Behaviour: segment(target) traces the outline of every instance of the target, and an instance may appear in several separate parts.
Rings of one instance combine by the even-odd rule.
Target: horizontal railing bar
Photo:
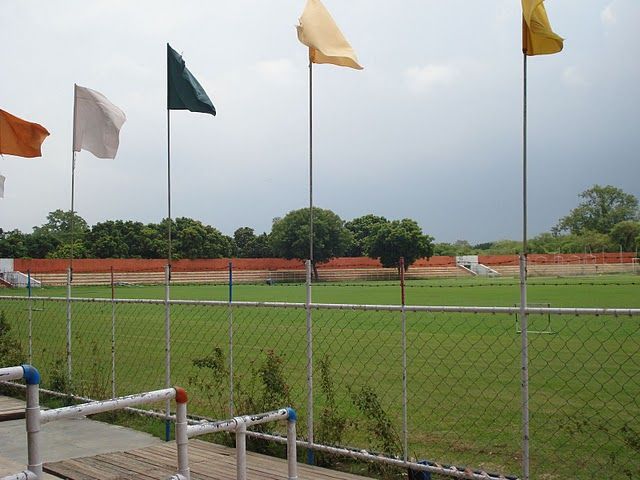
[[[201,423],[188,426],[187,433],[188,437],[192,437],[223,431],[234,431],[241,424],[248,426],[256,425],[278,420],[289,419],[289,414],[287,409],[278,409],[280,410],[260,414],[235,417],[231,419],[222,421]]]
[[[96,401],[83,404],[42,411],[41,416],[41,423],[46,423],[52,421],[68,418],[75,418],[124,408],[133,405],[160,401],[174,398],[176,394],[174,387],[165,389],[148,392],[121,397],[111,400]]]
[[[325,452],[371,462],[388,464],[399,468],[430,472],[456,478],[480,480],[518,480],[517,477],[510,477],[482,472],[475,472],[468,469],[460,469],[454,466],[431,465],[427,465],[415,462],[406,462],[403,460],[370,453],[365,450],[340,447],[336,447],[314,443],[310,445],[306,440],[297,440],[297,446],[303,448],[311,448],[312,450]],[[252,431],[247,431],[247,435],[257,438],[282,443],[286,443],[287,439],[281,436]]]
[[[20,366],[14,366],[8,367],[0,368],[0,381],[7,381],[21,379],[23,378],[24,372],[23,368]]]
[[[505,314],[512,315],[520,313],[520,308],[516,306],[503,307],[494,306],[421,306],[379,305],[312,303],[311,308],[318,310],[341,310],[364,311],[401,312],[404,307],[405,312],[424,313],[461,313],[484,314]],[[640,308],[609,308],[575,307],[526,307],[525,312],[531,315],[543,315],[548,314],[578,316],[584,315],[599,316],[640,316]],[[171,305],[222,307],[231,307],[302,309],[306,308],[305,303],[275,302],[251,302],[247,301],[233,302],[209,300],[170,300]],[[72,297],[70,301],[79,303],[136,304],[165,305],[165,301],[157,299],[120,299]],[[66,297],[31,297],[31,300],[61,302],[66,302]],[[0,300],[26,300],[28,297],[16,296],[0,296]]]

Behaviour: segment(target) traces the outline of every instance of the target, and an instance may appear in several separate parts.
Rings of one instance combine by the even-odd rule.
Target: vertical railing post
[[[44,478],[43,473],[41,443],[41,435],[40,431],[41,417],[39,401],[39,392],[40,376],[38,371],[30,365],[23,365],[24,374],[23,376],[27,384],[26,393],[26,409],[25,413],[27,438],[27,457],[28,470],[34,473],[38,479]]]
[[[72,340],[71,327],[71,292],[72,272],[71,268],[67,268],[67,279],[66,302],[66,345],[67,367],[67,378],[69,387],[71,386],[72,378],[72,355],[71,344]]]
[[[237,480],[246,480],[246,425],[244,422],[240,422],[236,428],[236,458]]]
[[[187,404],[188,400],[186,392],[180,388],[175,388],[176,392],[176,414],[175,433],[178,462],[178,474],[183,476],[185,480],[190,480],[190,470],[188,462],[188,436],[187,432],[188,428],[187,417]]]
[[[314,454],[312,448],[314,441],[314,433],[313,398],[313,345],[311,305],[312,299],[311,283],[312,267],[312,261],[307,259],[306,264],[306,326],[307,348],[307,387],[308,391],[307,400],[307,435],[308,439],[307,464],[314,464]]]
[[[297,462],[296,427],[297,415],[296,411],[291,408],[288,408],[287,439],[287,451],[288,473],[288,480],[297,480],[298,477],[297,472]]]
[[[171,340],[170,299],[170,266],[169,264],[165,266],[165,346],[165,387],[170,389],[171,383]],[[171,423],[169,418],[171,402],[167,398],[165,409],[166,413],[165,426],[165,440],[170,441],[170,433]]]

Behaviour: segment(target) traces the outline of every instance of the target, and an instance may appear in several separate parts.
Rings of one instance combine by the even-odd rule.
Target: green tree
[[[560,237],[561,242],[560,251],[564,253],[589,253],[615,250],[610,239],[609,235],[603,233],[587,230],[578,235],[571,234]]]
[[[368,256],[369,246],[371,240],[375,235],[381,226],[385,225],[388,221],[385,217],[368,214],[345,223],[345,227],[351,232],[353,240],[345,253],[349,256],[355,257]]]
[[[452,256],[467,255],[474,254],[477,248],[478,249],[482,247],[476,245],[472,247],[467,240],[458,240],[454,243],[449,243],[443,242],[434,244],[433,248],[434,250],[434,255],[445,256]],[[493,245],[493,241],[492,243],[482,244],[483,245]]]
[[[180,257],[193,259],[196,258],[217,258],[230,257],[232,252],[232,239],[224,235],[216,229],[197,220],[184,217],[176,219],[175,238],[175,246],[176,258]]]
[[[274,254],[280,257],[290,259],[294,258],[302,260],[309,258],[309,209],[305,208],[290,212],[282,218],[275,219],[270,236],[271,244]],[[345,228],[344,223],[339,216],[330,210],[314,207],[314,224],[313,233],[314,255],[313,265],[314,277],[318,279],[317,265],[328,261],[332,258],[343,255],[351,241],[351,233]]]
[[[373,238],[370,245],[369,256],[373,258],[378,258],[384,267],[394,267],[399,268],[399,261],[400,257],[404,257],[406,271],[418,258],[429,257],[433,256],[433,237],[423,234],[422,230],[415,220],[407,219],[390,221],[381,227],[376,233]]]
[[[606,234],[617,224],[623,221],[640,219],[638,205],[638,200],[634,195],[626,193],[617,187],[595,185],[578,195],[582,200],[579,205],[566,216],[562,218],[554,228],[555,234],[566,230],[573,234],[580,234],[585,231],[591,231]]]
[[[130,256],[129,249],[129,244],[125,238],[126,233],[125,228],[125,222],[119,220],[114,222],[110,220],[105,222],[100,222],[93,226],[87,236],[87,242],[90,246],[90,252],[93,257],[100,258],[126,258]]]
[[[250,244],[254,241],[256,237],[253,228],[247,227],[241,227],[235,230],[233,238],[234,242],[234,255],[239,258],[251,258],[246,254]]]
[[[626,251],[634,251],[638,246],[638,238],[640,238],[640,221],[627,220],[627,221],[620,222],[611,229],[610,235],[612,242],[616,245],[622,246],[622,249]]]
[[[234,242],[234,255],[239,258],[268,258],[273,256],[268,234],[264,233],[256,236],[253,229],[249,227],[242,227],[237,229],[234,233],[233,244]]]
[[[29,256],[28,245],[27,241],[29,236],[16,229],[8,232],[0,231],[0,258],[20,258]]]
[[[70,255],[71,249],[71,239],[73,239],[74,250],[73,255],[79,258],[87,255],[88,250],[85,244],[85,238],[90,229],[86,221],[75,212],[58,209],[47,214],[47,222],[38,227],[34,227],[33,231],[31,244],[33,248],[30,256],[37,258],[63,258]]]

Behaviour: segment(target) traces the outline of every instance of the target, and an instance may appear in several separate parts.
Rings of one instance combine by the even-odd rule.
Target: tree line
[[[18,230],[0,231],[0,257],[19,258],[70,258],[72,245],[74,258],[167,258],[169,221],[165,219],[159,223],[145,223],[133,221],[110,220],[90,226],[80,215],[59,209],[49,213],[43,225],[34,227],[32,233],[24,233]],[[511,254],[520,252],[521,241],[503,240],[473,245],[463,239],[453,243],[434,243],[434,237],[424,233],[416,221],[411,219],[391,220],[370,213],[346,222],[331,210],[314,208],[314,264],[319,264],[340,256],[366,256],[379,259],[385,267],[398,267],[399,258],[404,256],[407,269],[416,259],[436,255],[493,254]],[[529,240],[530,253],[576,253],[626,250],[633,251],[640,246],[640,214],[637,198],[615,187],[595,185],[579,195],[582,202],[550,230]],[[304,208],[289,212],[283,217],[274,219],[271,232],[256,234],[253,228],[246,226],[238,228],[232,236],[225,235],[215,228],[194,219],[183,217],[171,220],[173,258],[290,258],[309,259],[309,210]]]
[[[166,219],[159,223],[145,223],[133,221],[109,220],[91,226],[78,214],[58,209],[49,213],[45,224],[33,228],[33,233],[24,233],[19,230],[0,231],[0,258],[69,258],[73,251],[73,258],[167,258],[169,225],[172,233],[172,258],[217,258],[309,258],[309,210],[305,208],[290,212],[283,217],[274,219],[271,232],[258,234],[250,227],[239,227],[232,237],[223,234],[217,229],[198,220],[183,217],[170,221]],[[397,266],[399,257],[404,255],[408,264],[422,257],[433,255],[433,238],[423,233],[416,221],[408,219],[391,221],[372,215],[367,215],[346,223],[335,212],[314,207],[314,264],[324,263],[334,257],[367,255],[380,259],[385,266]]]
[[[556,223],[549,232],[544,232],[528,240],[528,252],[533,253],[547,253],[551,254],[616,252],[621,249],[627,252],[636,252],[640,246],[640,211],[638,199],[633,195],[613,186],[601,186],[597,184],[579,194],[580,201],[578,205]],[[473,245],[463,239],[453,243],[435,243],[434,250],[436,255],[501,254],[510,254],[519,253],[522,248],[522,242],[513,240],[501,240]]]

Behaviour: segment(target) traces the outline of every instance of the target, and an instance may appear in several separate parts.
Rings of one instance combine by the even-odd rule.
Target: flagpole
[[[69,224],[70,232],[70,251],[69,266],[67,276],[66,301],[66,345],[67,367],[67,380],[71,385],[72,373],[72,367],[71,344],[72,339],[71,330],[71,322],[72,318],[71,307],[71,285],[73,278],[74,237],[73,228],[74,224],[75,194],[75,174],[76,156],[75,147],[76,135],[75,137],[77,116],[76,115],[77,106],[76,91],[77,86],[74,82],[74,93],[72,135],[72,156],[71,189],[71,212]]]
[[[313,214],[313,129],[312,114],[313,110],[312,93],[313,64],[311,49],[309,52],[309,214],[310,229],[309,238],[309,262],[307,266],[306,279],[307,284],[306,305],[307,354],[307,385],[308,389],[307,396],[307,433],[309,446],[314,443],[313,408],[313,354],[312,331],[312,319],[311,306],[312,296],[311,287],[314,269],[313,238],[314,227]],[[314,452],[310,447],[307,451],[307,464],[314,464]]]
[[[170,388],[171,384],[171,346],[170,331],[171,327],[170,306],[170,291],[171,269],[172,254],[171,233],[172,228],[171,213],[171,167],[170,118],[170,104],[169,97],[170,75],[169,52],[172,50],[167,42],[167,206],[168,228],[167,263],[165,269],[165,372],[165,388]],[[169,442],[171,425],[170,416],[170,410],[171,404],[168,398],[165,407],[166,414],[165,421],[165,440]]]
[[[167,109],[167,213],[169,222],[168,223],[168,264],[171,268],[172,254],[172,242],[171,207],[171,161],[170,138],[170,109]]]
[[[526,311],[527,303],[527,256],[528,252],[527,235],[527,55],[526,48],[523,52],[523,129],[522,200],[522,208],[523,216],[522,221],[523,239],[519,262],[520,270],[520,317],[521,339],[521,376],[522,398],[522,423],[523,427],[522,438],[522,456],[523,480],[529,480],[529,390],[528,353],[528,320]]]
[[[313,128],[313,121],[312,117],[313,107],[312,96],[313,74],[312,76],[313,69],[312,67],[313,63],[310,57],[309,66],[309,200],[310,222],[310,228],[309,245],[310,249],[309,256],[313,266],[314,257],[313,248],[313,235],[314,231],[313,212]]]
[[[74,211],[75,183],[75,174],[76,158],[75,145],[76,137],[75,139],[76,121],[76,88],[77,86],[74,82],[73,120],[72,131],[72,159],[71,192],[71,202],[70,231],[70,253],[69,266],[71,278],[72,280],[73,270],[74,246],[74,233],[73,229]]]
[[[171,362],[170,321],[170,289],[171,271],[172,253],[171,232],[172,228],[171,211],[171,166],[170,129],[170,109],[167,107],[167,205],[168,227],[168,250],[167,258],[168,262],[165,271],[165,388],[170,388],[171,384],[171,373],[170,368]],[[170,414],[170,401],[167,399],[166,406],[165,433],[165,440],[169,442],[170,436],[170,429],[171,423],[169,418]]]

